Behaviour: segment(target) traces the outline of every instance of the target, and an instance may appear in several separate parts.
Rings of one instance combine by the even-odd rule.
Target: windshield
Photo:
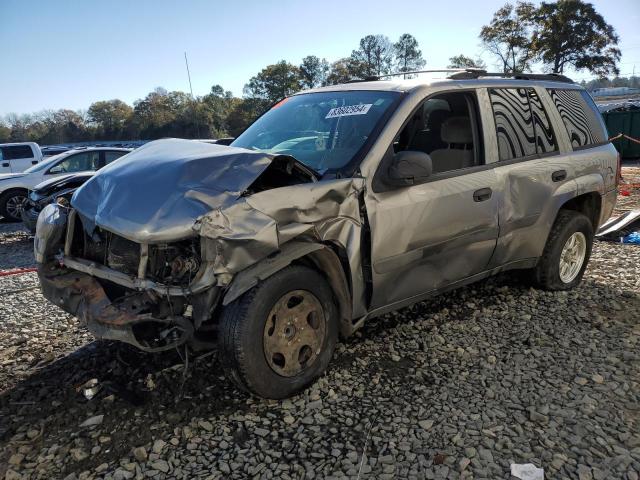
[[[25,170],[24,169],[24,173],[29,173],[38,172],[46,169],[53,165],[53,163],[63,157],[67,152],[64,153],[49,157],[41,161],[35,165]]]
[[[290,155],[321,174],[329,170],[337,170],[349,164],[363,146],[380,120],[400,94],[399,92],[379,91],[340,91],[303,94],[286,98],[274,106],[254,123],[233,142],[232,146],[262,151],[269,153]]]

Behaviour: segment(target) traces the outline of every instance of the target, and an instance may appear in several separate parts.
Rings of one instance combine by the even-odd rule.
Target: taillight
[[[621,166],[621,155],[618,151],[617,157],[617,161],[616,180],[616,185],[617,187],[620,183],[622,179]]]

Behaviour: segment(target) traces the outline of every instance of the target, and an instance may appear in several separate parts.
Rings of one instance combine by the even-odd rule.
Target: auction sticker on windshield
[[[325,118],[326,119],[334,118],[338,117],[356,115],[363,115],[367,113],[373,104],[362,104],[358,105],[355,105],[332,108],[328,113]]]

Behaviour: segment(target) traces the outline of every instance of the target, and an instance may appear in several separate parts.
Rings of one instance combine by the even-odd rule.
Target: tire
[[[319,273],[307,267],[295,265],[287,267],[257,285],[222,309],[219,330],[219,349],[221,362],[228,377],[241,389],[258,396],[273,399],[287,398],[308,386],[325,371],[332,357],[338,335],[338,312],[331,289]],[[306,309],[311,310],[305,315]]]
[[[7,220],[15,222],[21,222],[22,220],[20,215],[20,211],[15,210],[15,202],[20,200],[21,198],[24,203],[27,199],[27,190],[15,189],[3,193],[0,197],[0,215]]]
[[[592,248],[594,235],[593,227],[589,219],[581,213],[569,210],[560,210],[550,233],[541,258],[533,271],[533,280],[535,285],[546,290],[568,290],[578,285],[581,281],[589,260]],[[570,247],[569,240],[574,239],[577,245],[584,240],[584,254],[581,265],[577,266],[576,262],[560,262],[565,246]],[[562,265],[566,265],[573,263],[574,267],[562,272]],[[574,251],[581,251],[582,247],[577,246]],[[582,256],[577,254],[569,257],[569,258]],[[571,253],[572,249],[568,248],[566,252]]]

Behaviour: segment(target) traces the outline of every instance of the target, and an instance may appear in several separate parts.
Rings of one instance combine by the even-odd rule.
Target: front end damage
[[[123,341],[146,351],[159,352],[187,344],[197,349],[214,347],[216,339],[216,319],[218,311],[260,281],[294,261],[309,261],[326,276],[334,291],[342,319],[342,333],[347,335],[356,329],[352,319],[364,311],[366,281],[363,277],[360,252],[362,179],[340,179],[320,182],[290,157],[274,157],[233,148],[207,145],[193,150],[190,143],[175,141],[162,145],[162,152],[180,147],[173,155],[186,161],[174,162],[170,154],[158,163],[157,149],[152,148],[138,161],[143,164],[146,158],[154,158],[154,168],[174,169],[169,175],[164,175],[147,202],[140,204],[140,188],[130,189],[144,171],[130,159],[123,168],[128,175],[121,177],[122,169],[104,169],[77,192],[70,207],[54,204],[46,206],[39,218],[34,246],[42,291],[45,297],[74,316],[98,338]],[[217,166],[218,175],[208,172]],[[166,195],[158,195],[158,189],[166,191]]]

